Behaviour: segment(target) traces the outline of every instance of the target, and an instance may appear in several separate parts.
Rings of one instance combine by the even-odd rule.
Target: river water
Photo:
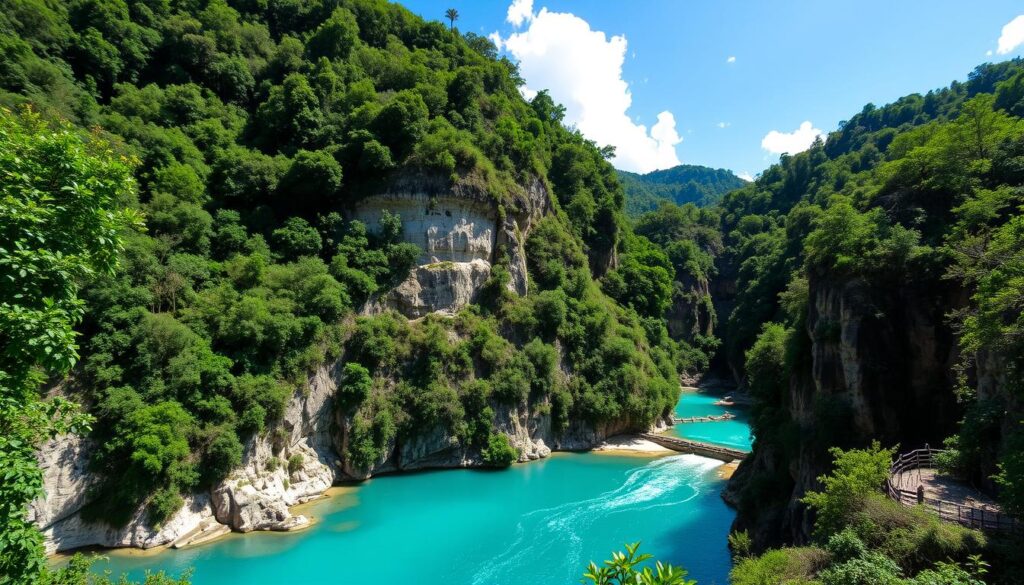
[[[718,495],[725,484],[719,474],[720,462],[689,455],[644,456],[598,453],[558,453],[545,460],[517,465],[503,471],[445,470],[379,477],[355,486],[336,489],[332,496],[308,505],[300,512],[315,517],[316,525],[300,533],[232,535],[203,547],[155,553],[112,552],[96,568],[128,573],[139,580],[146,570],[165,570],[174,574],[192,566],[194,585],[318,583],[513,584],[577,584],[587,563],[604,559],[627,542],[643,541],[642,549],[660,559],[686,567],[701,585],[726,584],[730,561],[725,539],[734,515]],[[743,447],[742,431],[710,428],[682,430],[684,436],[699,438],[708,433],[722,432],[722,444]],[[719,412],[704,403],[691,408],[690,402],[705,396],[686,392],[679,407],[687,415]],[[740,420],[708,425],[744,425]]]
[[[721,398],[720,396],[685,390],[675,410],[676,417],[688,417],[712,415],[719,415],[729,412],[736,415],[735,419],[724,421],[698,422],[675,425],[668,433],[681,437],[698,441],[713,443],[747,451],[751,451],[752,441],[748,419],[748,413],[744,408],[715,406],[713,403]]]

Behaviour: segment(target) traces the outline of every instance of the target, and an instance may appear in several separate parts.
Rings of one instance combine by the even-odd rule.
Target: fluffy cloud
[[[721,121],[716,124],[717,127],[721,129],[727,128],[731,125],[729,122]]]
[[[748,171],[744,171],[739,173],[736,176],[743,180],[749,182],[753,182],[754,178]]]
[[[736,57],[734,56],[729,56],[727,59],[727,63],[731,64],[736,62]]]
[[[1019,15],[1008,23],[1002,28],[1001,35],[998,40],[997,53],[1003,55],[1009,53],[1024,43],[1024,15]]]
[[[615,166],[630,171],[647,172],[680,164],[675,148],[682,140],[677,130],[674,116],[668,110],[658,114],[656,123],[649,129],[644,125],[634,122],[627,113],[632,100],[628,85],[621,77],[628,42],[624,36],[606,36],[604,32],[592,30],[588,22],[570,13],[551,12],[542,7],[538,13],[532,11],[532,0],[513,0],[506,18],[515,27],[527,27],[505,38],[495,35],[500,44],[496,43],[518,61],[520,72],[526,83],[522,90],[528,98],[541,89],[548,89],[553,99],[566,107],[565,123],[575,126],[583,134],[600,145],[616,146]]]
[[[506,20],[515,27],[520,27],[523,23],[533,19],[533,0],[513,0],[512,4],[508,8]]]
[[[824,138],[824,134],[820,129],[814,128],[810,121],[804,121],[797,129],[789,133],[772,130],[762,139],[761,146],[764,150],[774,154],[780,154],[785,153],[794,154],[808,149],[817,137]]]

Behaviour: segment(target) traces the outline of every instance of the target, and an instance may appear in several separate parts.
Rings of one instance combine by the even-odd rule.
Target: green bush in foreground
[[[117,580],[112,579],[108,573],[100,574],[91,571],[95,563],[104,557],[90,556],[75,554],[66,567],[54,571],[44,570],[39,581],[39,585],[191,585],[191,569],[187,570],[176,578],[169,576],[162,571],[154,573],[147,572],[143,582],[129,581],[125,575],[121,575]]]
[[[760,556],[740,559],[730,572],[730,582],[734,585],[775,585],[781,583],[792,585],[813,583],[815,574],[828,564],[829,556],[827,552],[817,547],[796,547],[771,550]]]
[[[626,552],[612,552],[612,559],[604,561],[600,568],[592,561],[583,575],[583,584],[588,582],[594,585],[624,585],[628,584],[647,585],[697,585],[696,580],[685,579],[688,573],[685,569],[657,561],[653,570],[649,567],[637,568],[643,563],[653,557],[646,553],[638,554],[640,543],[625,544]]]
[[[44,399],[38,388],[48,379],[65,375],[80,357],[73,327],[81,322],[86,309],[79,297],[79,283],[89,275],[112,272],[122,249],[121,233],[129,227],[142,225],[140,215],[124,207],[136,195],[129,162],[111,152],[109,145],[96,139],[87,140],[67,124],[51,128],[28,108],[20,116],[0,107],[0,479],[0,584],[31,582],[44,565],[42,537],[26,517],[25,505],[42,494],[42,475],[35,457],[36,447],[52,436],[74,430],[87,430],[89,420],[80,414],[75,404],[61,397]]]

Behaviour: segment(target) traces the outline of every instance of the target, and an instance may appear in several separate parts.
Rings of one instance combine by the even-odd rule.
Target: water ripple
[[[568,557],[570,566],[582,568],[583,536],[596,520],[610,515],[628,512],[634,513],[655,508],[680,505],[698,496],[704,483],[702,476],[721,463],[690,455],[681,455],[653,460],[642,467],[629,470],[622,485],[592,498],[569,502],[556,506],[533,511],[522,516],[516,525],[514,541],[502,552],[483,564],[481,570],[474,575],[472,583],[476,585],[489,585],[499,581],[500,577],[529,559],[538,557],[556,541],[567,542],[569,547]]]

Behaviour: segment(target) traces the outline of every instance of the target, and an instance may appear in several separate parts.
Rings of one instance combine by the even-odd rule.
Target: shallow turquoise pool
[[[752,444],[747,410],[743,408],[717,406],[712,404],[721,397],[694,391],[685,391],[675,409],[676,416],[683,417],[718,415],[728,411],[735,414],[737,418],[726,421],[687,423],[675,425],[669,432],[675,436],[722,445],[749,451]]]

